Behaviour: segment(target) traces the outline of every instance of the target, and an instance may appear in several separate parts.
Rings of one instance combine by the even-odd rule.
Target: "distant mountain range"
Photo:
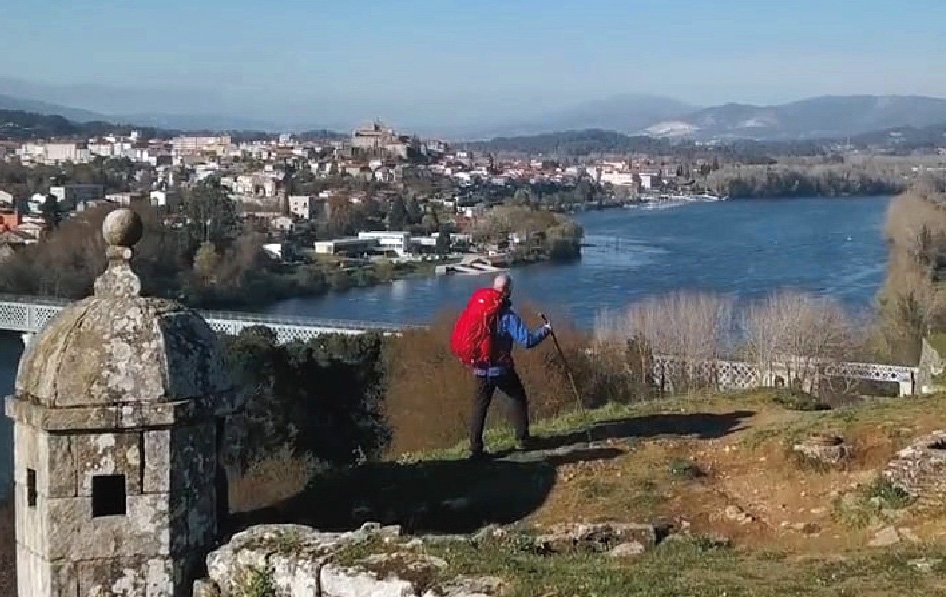
[[[43,115],[52,115],[61,116],[69,120],[76,122],[105,121],[110,120],[106,116],[87,110],[72,108],[42,101],[21,98],[0,94],[0,110],[19,111]]]
[[[643,130],[653,136],[675,136],[724,139],[729,138],[772,140],[831,138],[860,135],[869,132],[904,127],[920,128],[946,123],[946,100],[919,96],[825,96],[774,106],[757,106],[731,103],[721,106],[702,109],[683,116],[655,123]]]
[[[696,111],[696,107],[668,97],[638,94],[614,96],[610,98],[578,104],[568,108],[553,111],[527,120],[491,123],[475,131],[468,131],[464,136],[468,138],[481,139],[542,134],[561,131],[597,129],[626,133],[637,133],[658,122],[674,119]]]
[[[946,123],[946,99],[917,96],[823,96],[774,106],[762,106],[734,103],[710,107],[697,107],[666,97],[636,94],[616,96],[543,113],[527,119],[494,120],[477,127],[460,127],[450,122],[418,124],[413,129],[434,132],[454,140],[476,140],[592,129],[663,138],[717,139],[790,140],[841,138],[902,127],[923,128]],[[114,100],[103,104],[90,103],[94,91],[88,85],[75,92],[85,106],[108,106],[111,110],[96,111],[63,106],[69,89],[35,86],[0,77],[0,109],[17,110],[47,115],[59,115],[75,122],[102,121],[177,130],[215,130],[279,132],[286,129],[288,121],[280,123],[280,118],[264,119],[212,113],[210,99],[200,104],[201,114],[134,113],[115,110],[126,106]],[[345,127],[333,122],[331,127],[294,118],[302,123],[288,128],[298,130]],[[405,128],[413,126],[408,118],[400,118]],[[99,89],[94,97],[101,97],[104,91]],[[33,99],[24,99],[25,92]]]
[[[827,96],[807,99],[780,105],[765,106],[731,103],[713,107],[697,108],[669,98],[641,95],[634,95],[583,104],[524,122],[493,126],[467,138],[480,139],[544,134],[553,132],[594,129],[663,138],[689,138],[699,140],[724,139],[777,140],[797,140],[827,138],[840,138],[902,127],[922,128],[946,123],[946,99],[917,96]]]

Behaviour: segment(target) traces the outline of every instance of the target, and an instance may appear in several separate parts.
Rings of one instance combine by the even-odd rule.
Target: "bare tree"
[[[632,341],[643,341],[655,355],[672,357],[674,361],[670,375],[674,389],[690,388],[714,384],[713,365],[716,360],[723,357],[732,340],[734,302],[732,298],[708,293],[695,293],[677,292],[666,296],[647,299],[628,308],[624,314],[604,313],[600,315],[596,327],[596,337],[599,342],[619,343],[623,346]]]
[[[746,354],[768,377],[783,369],[788,376],[788,382],[814,389],[826,364],[841,362],[853,355],[860,343],[858,328],[841,305],[830,299],[794,292],[780,292],[749,306],[741,317]]]

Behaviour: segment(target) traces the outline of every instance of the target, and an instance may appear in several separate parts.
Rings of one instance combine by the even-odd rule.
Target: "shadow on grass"
[[[558,467],[572,463],[614,459],[626,451],[613,447],[592,447],[587,445],[587,435],[582,431],[540,439],[536,451],[512,454],[489,461],[444,460],[409,463],[381,462],[371,463],[323,477],[301,493],[275,506],[249,513],[231,516],[229,530],[234,531],[256,524],[294,523],[308,525],[326,531],[350,531],[368,521],[400,525],[408,533],[471,533],[489,524],[509,524],[522,520],[542,506],[555,484]],[[754,415],[751,410],[721,414],[668,414],[599,423],[591,429],[594,441],[616,438],[675,435],[717,438],[739,429],[742,421]]]
[[[349,531],[368,521],[400,525],[408,533],[469,533],[489,524],[511,524],[524,518],[540,507],[554,486],[558,467],[570,462],[612,459],[624,452],[613,448],[573,450],[565,455],[532,459],[522,462],[499,459],[490,461],[444,460],[401,464],[393,462],[372,463],[321,478],[304,492],[276,506],[244,515],[232,516],[231,525],[234,531],[252,524],[292,523],[309,525],[327,531]]]
[[[640,438],[650,438],[662,436],[682,436],[700,439],[718,439],[744,428],[742,423],[756,413],[747,409],[726,413],[683,413],[659,414],[595,423],[589,427],[551,436],[536,438],[536,450],[552,450],[588,441],[589,431],[592,441],[598,442],[613,439]]]

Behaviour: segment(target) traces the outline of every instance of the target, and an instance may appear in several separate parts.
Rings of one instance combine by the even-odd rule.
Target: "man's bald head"
[[[499,274],[494,278],[493,287],[496,290],[501,292],[505,298],[511,296],[512,284],[512,278],[507,274]]]

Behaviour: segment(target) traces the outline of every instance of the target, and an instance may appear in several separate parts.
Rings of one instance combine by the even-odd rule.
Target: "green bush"
[[[775,391],[773,398],[773,402],[782,406],[789,410],[802,411],[815,411],[830,410],[830,406],[820,401],[819,398],[811,394],[795,388],[780,388]]]
[[[237,439],[240,445],[235,458],[240,469],[245,470],[253,463],[265,458],[287,445],[321,461],[338,465],[350,464],[382,454],[391,438],[382,416],[383,378],[382,337],[378,334],[321,336],[306,342],[277,343],[275,334],[266,327],[254,327],[224,339],[227,358],[239,387],[248,392],[245,414],[246,420]]]

